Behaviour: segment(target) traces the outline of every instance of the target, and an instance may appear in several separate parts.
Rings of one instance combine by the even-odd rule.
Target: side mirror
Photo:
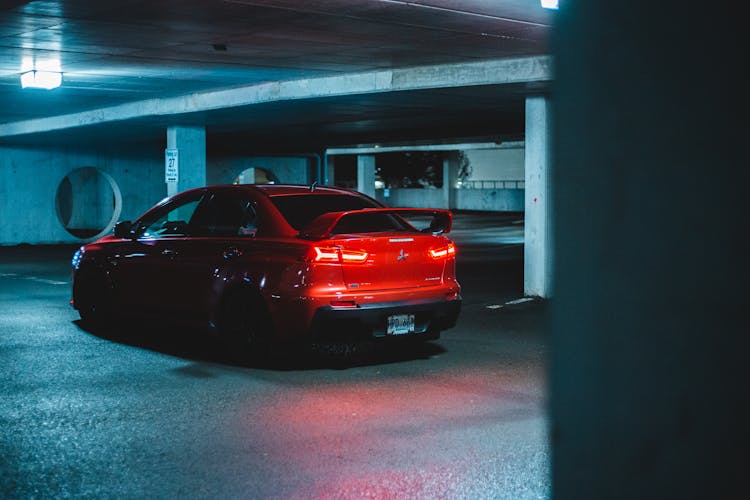
[[[128,221],[119,221],[114,227],[114,237],[122,239],[133,239],[133,226],[132,222]]]

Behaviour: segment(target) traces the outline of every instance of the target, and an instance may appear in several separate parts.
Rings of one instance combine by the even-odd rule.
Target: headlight
[[[74,254],[71,263],[74,270],[78,270],[79,267],[84,253],[85,252],[84,247],[80,247]]]

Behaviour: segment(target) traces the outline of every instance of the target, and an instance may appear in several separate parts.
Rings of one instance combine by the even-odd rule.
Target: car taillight
[[[343,261],[347,263],[362,263],[366,261],[368,256],[367,252],[359,250],[354,250],[342,249],[341,253]]]
[[[317,262],[340,263],[362,263],[367,260],[368,254],[366,251],[359,250],[343,249],[336,247],[316,247],[314,249],[315,255],[314,260]]]
[[[314,259],[317,262],[332,262],[339,263],[339,253],[338,248],[334,247],[314,247],[315,256]]]
[[[450,245],[429,250],[429,256],[436,260],[446,259],[455,256],[455,247],[453,243],[448,244]]]

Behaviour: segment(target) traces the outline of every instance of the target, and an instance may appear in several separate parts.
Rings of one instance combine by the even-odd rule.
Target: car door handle
[[[174,257],[177,256],[178,252],[176,250],[170,249],[164,249],[161,253],[162,255],[170,257]]]
[[[226,249],[225,250],[223,254],[224,259],[228,260],[242,256],[242,251],[239,249],[235,247],[230,247]]]

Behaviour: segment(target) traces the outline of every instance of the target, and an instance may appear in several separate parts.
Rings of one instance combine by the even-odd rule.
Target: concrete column
[[[375,196],[375,157],[372,155],[357,155],[357,190],[374,198]]]
[[[524,256],[524,294],[529,296],[550,297],[552,289],[552,235],[551,202],[549,194],[551,190],[550,172],[551,168],[550,157],[550,119],[549,115],[550,101],[548,97],[536,96],[526,98],[525,147],[525,233]]]
[[[454,209],[456,206],[456,184],[459,167],[458,154],[457,152],[449,152],[443,160],[443,184],[442,189],[443,193],[444,207],[448,209]]]
[[[553,499],[589,500],[741,498],[747,490],[750,401],[749,327],[748,194],[749,187],[747,102],[750,79],[737,65],[748,58],[742,38],[747,20],[732,8],[693,9],[676,2],[631,1],[625,2],[564,2],[556,19],[554,109],[555,290],[550,306],[551,336],[549,369]]]
[[[335,183],[335,155],[324,155],[324,184],[333,186]]]
[[[187,126],[172,126],[167,129],[167,149],[178,149],[179,172],[177,184],[167,183],[169,196],[181,191],[206,185],[206,140],[205,127]]]

